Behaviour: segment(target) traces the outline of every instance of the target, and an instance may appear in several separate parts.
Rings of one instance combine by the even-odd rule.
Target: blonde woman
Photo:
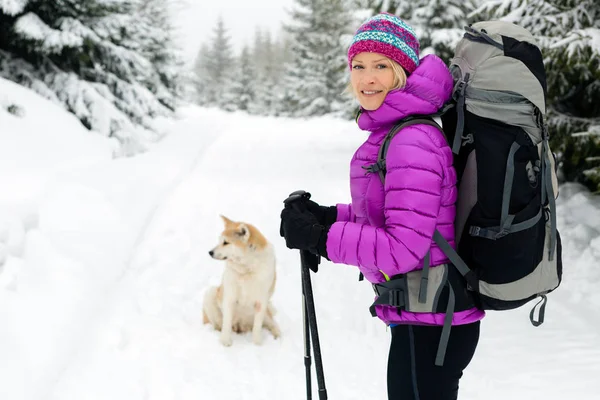
[[[372,308],[374,314],[391,327],[392,336],[388,362],[388,399],[393,400],[457,400],[459,380],[473,357],[479,338],[480,320],[486,315],[476,307],[463,279],[433,240],[436,230],[454,247],[454,223],[457,192],[452,152],[440,130],[428,124],[416,124],[403,128],[393,138],[387,151],[385,185],[381,182],[375,167],[379,149],[386,135],[397,122],[409,116],[433,114],[449,100],[453,86],[452,76],[443,61],[433,54],[419,59],[419,45],[413,29],[398,17],[390,14],[379,14],[367,20],[358,30],[348,51],[348,60],[351,71],[351,87],[361,106],[357,122],[360,128],[370,133],[366,141],[358,148],[350,163],[350,179],[352,203],[326,207],[310,201],[306,213],[287,207],[281,213],[281,231],[289,248],[314,251],[335,263],[354,265],[379,290],[391,282],[401,295],[402,305],[397,300],[377,303]],[[436,288],[427,286],[427,302],[419,301],[419,281],[425,263],[429,269],[430,283],[436,275],[445,283]],[[384,292],[378,291],[378,300]]]

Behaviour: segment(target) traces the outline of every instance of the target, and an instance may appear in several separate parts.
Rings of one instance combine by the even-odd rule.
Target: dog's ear
[[[248,240],[250,237],[250,231],[247,225],[246,225],[242,223],[241,225],[240,223],[236,230],[236,235],[240,237],[243,241],[248,241]]]
[[[225,226],[229,226],[230,225],[235,223],[226,217],[222,215],[220,215],[220,216],[223,221],[225,225]]]

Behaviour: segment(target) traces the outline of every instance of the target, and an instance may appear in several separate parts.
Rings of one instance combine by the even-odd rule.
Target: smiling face
[[[389,91],[403,86],[406,80],[406,76],[401,67],[382,54],[369,52],[363,52],[358,54],[352,59],[351,82],[352,89],[360,104],[366,110],[375,110],[380,107]]]

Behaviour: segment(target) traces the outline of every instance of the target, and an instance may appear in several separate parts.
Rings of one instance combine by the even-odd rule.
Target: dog
[[[209,288],[205,295],[203,305],[203,324],[210,324],[220,332],[220,342],[225,346],[232,346],[232,332],[241,333],[252,331],[253,342],[259,346],[262,342],[262,330],[263,326],[277,339],[280,335],[280,330],[274,318],[275,310],[271,302],[276,282],[276,262],[274,248],[257,228],[247,223],[233,221],[221,215],[224,225],[218,245],[208,252],[212,258],[226,261],[221,286]]]

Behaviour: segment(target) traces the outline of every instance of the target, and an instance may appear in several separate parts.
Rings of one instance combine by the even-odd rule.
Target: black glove
[[[322,206],[315,202],[311,200],[305,200],[304,203],[306,206],[307,210],[314,214],[320,224],[326,226],[331,225],[336,222],[337,218],[337,206]]]
[[[280,234],[285,238],[287,248],[294,249],[307,250],[327,258],[326,247],[327,234],[330,227],[319,224],[317,217],[310,212],[306,211],[299,211],[292,207],[286,206],[281,213],[281,219]]]

